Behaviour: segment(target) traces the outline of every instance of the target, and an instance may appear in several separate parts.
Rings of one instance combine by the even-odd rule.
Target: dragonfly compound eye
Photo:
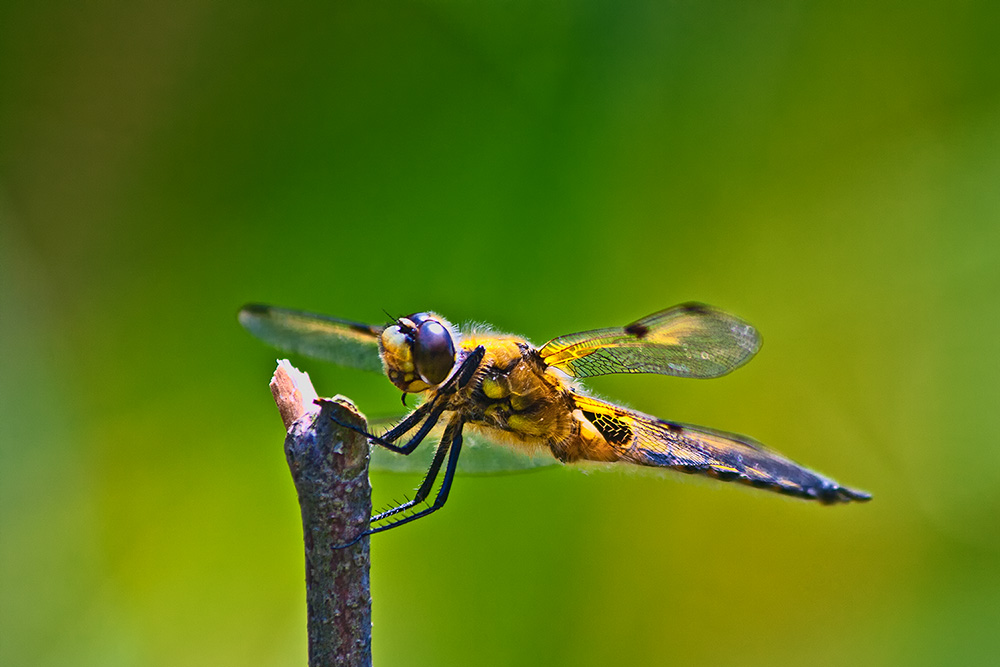
[[[441,383],[447,378],[455,363],[455,349],[450,332],[442,323],[432,319],[428,319],[419,324],[412,347],[413,358],[417,371],[424,382],[433,386]]]

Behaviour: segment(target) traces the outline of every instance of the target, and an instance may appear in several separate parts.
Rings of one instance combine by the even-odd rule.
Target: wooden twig
[[[371,489],[368,477],[369,446],[365,437],[340,425],[332,419],[366,429],[366,421],[347,398],[318,399],[307,374],[301,373],[284,360],[279,363],[271,383],[272,392],[287,431],[284,448],[301,507],[305,548],[308,619],[309,667],[371,665],[371,613],[369,541],[367,537],[344,549],[334,548],[350,541],[367,529],[371,510]]]

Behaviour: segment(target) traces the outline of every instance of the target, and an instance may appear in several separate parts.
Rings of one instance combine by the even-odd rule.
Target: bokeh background
[[[649,413],[746,433],[876,498],[869,505],[823,507],[709,481],[562,470],[459,480],[444,512],[373,540],[374,658],[381,665],[817,664],[822,665],[996,664],[1000,651],[1000,345],[1000,5],[990,2],[808,3],[440,2],[371,3],[67,2],[7,0],[0,8],[0,659],[3,665],[302,665],[307,657],[299,512],[282,451],[282,430],[266,386],[277,354],[239,329],[234,314],[245,301],[262,301],[380,324],[390,314],[433,309],[458,322],[487,322],[540,343],[559,334],[619,324],[687,299],[713,303],[755,323],[766,341],[755,362],[712,382],[637,376],[594,379],[593,391]],[[346,393],[371,415],[398,410],[399,396],[384,378],[298,359],[324,394]],[[400,478],[375,475],[376,504]]]

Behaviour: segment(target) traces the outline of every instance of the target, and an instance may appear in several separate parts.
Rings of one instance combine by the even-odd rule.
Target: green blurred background
[[[7,2],[0,9],[0,659],[3,665],[302,665],[307,657],[299,512],[282,451],[283,432],[266,386],[277,354],[239,328],[234,313],[246,301],[262,301],[381,324],[388,313],[433,309],[458,322],[486,321],[540,343],[559,334],[619,324],[684,300],[706,301],[745,317],[762,331],[766,344],[753,364],[710,383],[661,377],[602,377],[588,383],[595,392],[656,415],[747,433],[850,486],[874,493],[868,505],[822,507],[708,481],[554,470],[514,476],[460,479],[444,512],[373,540],[374,657],[380,665],[822,664],[839,665],[995,664],[1000,652],[1000,345],[1000,6],[993,2],[820,3],[410,2],[406,3]],[[384,378],[298,359],[323,394],[347,393],[370,415],[398,410],[399,395]],[[377,504],[402,482],[385,474],[374,478]]]

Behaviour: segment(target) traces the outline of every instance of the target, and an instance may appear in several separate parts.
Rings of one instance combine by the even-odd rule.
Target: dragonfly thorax
[[[456,363],[455,330],[444,318],[432,313],[417,313],[400,319],[396,323],[385,328],[379,337],[379,347],[386,374],[393,383],[404,392],[420,392],[441,384],[451,373]]]

